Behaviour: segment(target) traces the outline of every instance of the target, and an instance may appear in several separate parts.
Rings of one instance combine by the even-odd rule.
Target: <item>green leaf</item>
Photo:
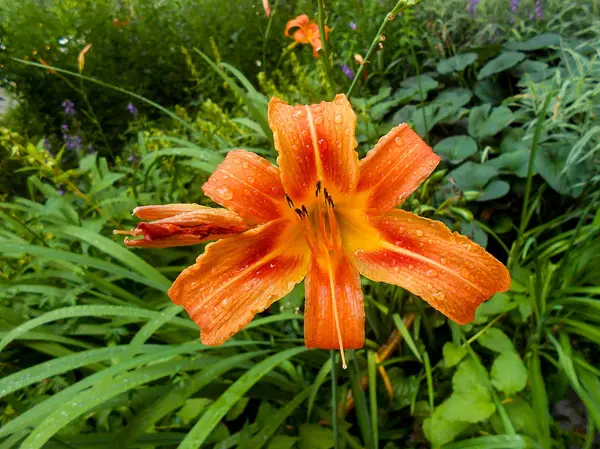
[[[481,80],[495,74],[506,70],[517,65],[520,62],[525,59],[525,54],[518,52],[508,51],[502,53],[497,57],[487,63],[479,72],[477,79]]]
[[[473,91],[476,97],[481,100],[482,103],[489,103],[493,105],[500,105],[504,99],[508,94],[498,82],[495,78],[488,78],[476,82]]]
[[[299,442],[299,449],[331,449],[334,445],[334,441],[331,429],[322,427],[322,426],[315,424],[301,424],[299,427],[299,433],[300,437]]]
[[[443,347],[444,367],[448,368],[452,367],[458,364],[468,353],[467,349],[461,346],[456,345],[451,342],[446,342]]]
[[[476,310],[474,323],[478,324],[487,321],[488,317],[497,315],[501,313],[507,312],[518,306],[507,293],[498,293],[494,295],[487,301],[481,304]]]
[[[244,411],[250,399],[246,397],[242,397],[234,404],[228,412],[226,418],[229,421],[237,419]]]
[[[488,436],[476,437],[461,441],[448,445],[443,446],[441,449],[543,449],[536,441],[526,436],[518,435],[494,435],[492,436]]]
[[[514,394],[524,389],[527,383],[527,371],[521,359],[515,352],[509,351],[500,354],[495,360],[492,366],[491,374],[492,378],[492,383],[495,388],[509,396]]]
[[[475,423],[483,421],[489,418],[495,412],[496,408],[488,393],[478,389],[468,394],[455,392],[445,401],[438,407],[439,412],[441,417],[446,420],[451,421],[451,420],[470,423]]]
[[[469,222],[461,221],[460,233],[466,236],[473,241],[483,247],[487,247],[488,237],[487,233],[479,226],[477,222],[473,221]]]
[[[490,160],[486,163],[499,169],[505,169],[521,178],[526,178],[528,171],[528,163],[530,155],[529,149],[524,149],[506,153],[504,153],[497,157]],[[536,174],[537,170],[533,173]]]
[[[515,351],[513,344],[507,335],[498,328],[492,327],[483,333],[478,339],[478,343],[487,348],[493,351],[501,353],[505,351]]]
[[[291,449],[299,438],[283,435],[277,435],[272,439],[266,449]]]
[[[186,400],[183,406],[176,414],[183,420],[184,424],[188,424],[195,418],[199,416],[201,412],[203,412],[213,401],[212,399],[204,398],[191,398]]]
[[[508,182],[500,180],[495,180],[486,185],[482,193],[475,201],[482,202],[500,198],[504,196],[508,193],[510,189],[510,185]]]
[[[428,92],[432,90],[437,88],[439,84],[436,80],[427,75],[418,75],[420,76],[406,78],[405,80],[401,82],[401,86],[407,88],[412,89],[417,92],[417,100],[422,101],[426,99]]]
[[[536,417],[530,405],[522,399],[518,398],[513,401],[508,402],[503,405],[516,431],[531,437],[539,441],[539,437]],[[503,426],[497,413],[491,418],[491,423],[495,431],[500,434],[504,431]]]
[[[490,104],[483,104],[472,109],[469,115],[468,128],[469,134],[475,138],[480,139],[493,136],[510,124],[513,119],[513,115],[510,109],[505,106],[494,107],[493,110]]]
[[[572,147],[568,145],[558,145],[540,145],[535,157],[535,167],[544,180],[556,191],[561,194],[576,197],[580,195],[584,185],[577,186],[578,182],[584,180],[585,176],[586,166],[581,164],[574,166],[565,166]]]
[[[474,63],[478,59],[478,55],[475,53],[462,53],[447,59],[440,61],[437,66],[437,71],[442,74],[448,74],[454,72],[461,72],[468,66]]]
[[[456,187],[464,191],[475,190],[483,190],[489,181],[497,175],[497,168],[487,164],[479,164],[471,162],[465,162],[457,168],[450,172],[449,176],[454,180]]]
[[[548,47],[560,47],[561,43],[561,36],[557,34],[553,33],[543,33],[545,34],[540,34],[526,41],[522,42],[510,42],[505,45],[506,48],[510,50],[521,51],[533,51]]]
[[[201,418],[188,433],[183,441],[178,447],[178,449],[194,449],[201,447],[212,431],[235,403],[257,382],[265,375],[271,371],[282,362],[302,352],[306,351],[306,347],[295,347],[280,352],[265,359],[246,372],[219,397],[208,409]]]
[[[437,448],[444,444],[452,441],[469,427],[469,422],[464,422],[444,419],[436,408],[436,410],[430,418],[426,418],[423,423],[423,430],[427,439],[431,442],[433,447]]]
[[[469,136],[461,135],[459,136],[454,136],[446,138],[441,141],[434,147],[434,151],[443,158],[453,164],[458,164],[477,152],[477,142]]]

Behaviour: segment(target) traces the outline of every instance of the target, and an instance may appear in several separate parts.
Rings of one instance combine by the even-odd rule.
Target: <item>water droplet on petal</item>
[[[247,181],[251,184],[254,182],[254,178],[250,176],[247,178]]]
[[[237,165],[239,165],[241,163],[239,159],[235,158],[237,159],[234,159],[234,163]]]
[[[248,167],[248,162],[243,162],[242,167],[244,168],[242,169],[247,169]]]
[[[226,187],[222,187],[217,189],[217,193],[224,199],[227,200],[231,200],[233,197],[233,193]]]
[[[413,270],[414,269],[414,265],[410,264],[409,264],[408,268],[410,269],[408,270]]]
[[[417,236],[421,237],[422,235],[423,237],[423,231],[419,229],[419,230],[416,231]]]
[[[426,274],[429,277],[435,277],[439,274],[438,273],[435,269],[431,269],[427,271]]]
[[[440,260],[441,264],[446,264],[446,259],[443,257],[442,256]]]
[[[340,114],[336,114],[334,118],[334,122],[337,124],[341,124],[343,121],[343,116]]]
[[[322,121],[324,121],[322,116],[319,116],[314,119],[314,124],[318,125],[322,123],[324,122]]]

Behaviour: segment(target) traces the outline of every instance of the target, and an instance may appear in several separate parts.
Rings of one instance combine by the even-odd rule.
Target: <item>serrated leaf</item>
[[[448,74],[454,72],[459,72],[463,71],[466,67],[474,63],[478,59],[478,55],[475,53],[462,53],[447,59],[443,60],[439,62],[436,68],[439,73],[444,74]]]
[[[505,351],[515,351],[513,344],[509,338],[504,332],[497,328],[493,327],[482,334],[477,340],[478,343],[487,348],[493,351],[501,353]]]
[[[451,342],[446,342],[443,347],[444,367],[449,368],[456,365],[467,355],[468,351],[467,349],[461,346],[457,346]]]
[[[517,65],[520,62],[525,59],[525,54],[518,52],[508,51],[502,53],[497,57],[487,63],[480,71],[477,78],[479,81],[492,75],[506,70]]]
[[[512,351],[508,351],[500,354],[495,360],[491,368],[492,385],[498,390],[509,396],[514,394],[524,389],[527,383],[527,371],[519,355]]]

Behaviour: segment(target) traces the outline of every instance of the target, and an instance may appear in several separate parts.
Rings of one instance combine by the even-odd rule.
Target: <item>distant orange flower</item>
[[[310,21],[307,15],[303,14],[298,16],[294,19],[287,22],[285,32],[285,36],[289,37],[289,30],[293,28],[299,28],[291,35],[296,42],[292,45],[303,44],[311,44],[313,48],[313,56],[318,59],[319,55],[318,52],[322,47],[322,43],[320,37],[320,31],[318,25],[315,21]],[[325,26],[326,39],[331,30],[329,27]]]
[[[268,0],[263,0],[263,7],[265,11],[266,16],[269,17],[270,17],[271,13],[270,5]]]
[[[209,345],[220,345],[249,323],[253,317],[287,294],[304,278],[306,295],[304,332],[306,347],[342,350],[363,347],[365,315],[359,273],[372,280],[398,285],[422,298],[457,323],[470,323],[477,307],[495,293],[510,288],[510,276],[506,268],[490,254],[466,237],[452,232],[443,224],[396,208],[434,171],[440,159],[420,137],[405,124],[395,127],[377,143],[364,159],[359,162],[355,133],[356,117],[345,95],[337,95],[334,101],[308,106],[291,106],[276,98],[271,99],[268,110],[269,125],[273,131],[279,167],[254,153],[243,150],[231,151],[202,188],[205,194],[226,209],[187,204],[139,207],[133,211],[139,218],[152,221],[140,224],[133,230],[116,232],[144,238],[124,241],[129,246],[158,247],[189,245],[208,240],[221,239],[208,245],[195,264],[182,272],[168,292],[173,302],[183,306],[200,328],[202,342]]]

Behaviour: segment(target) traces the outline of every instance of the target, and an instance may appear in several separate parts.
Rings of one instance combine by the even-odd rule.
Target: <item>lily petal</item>
[[[363,293],[361,287],[359,273],[346,255],[338,251],[325,258],[313,256],[310,264],[305,282],[306,299],[304,328],[305,338],[305,343],[308,348],[341,349],[336,321],[339,325],[343,349],[357,349],[362,347],[364,343],[365,325],[365,316],[363,302]]]
[[[367,213],[374,215],[386,212],[403,203],[406,198],[430,175],[441,160],[424,141],[405,123],[394,128],[379,140],[375,146],[360,163],[360,178],[357,190],[367,194]]]
[[[508,270],[490,254],[466,237],[457,233],[452,233],[443,223],[423,218],[403,210],[395,210],[382,216],[369,218],[372,231],[380,237],[375,240],[365,241],[364,236],[367,229],[361,230],[351,243],[354,247],[357,266],[361,274],[370,279],[398,285],[421,297],[446,316],[460,324],[470,323],[473,319],[476,308],[495,293],[508,290],[511,280]]]
[[[298,27],[302,30],[309,24],[309,20],[308,15],[305,14],[297,16],[295,19],[293,19],[287,22],[285,29],[285,33],[284,33],[286,37],[289,37],[289,31],[291,28]],[[297,41],[295,34],[294,37]],[[306,42],[299,42],[302,43],[308,43]]]
[[[275,146],[279,154],[278,163],[281,170],[282,181],[287,193],[295,202],[302,203],[314,196],[316,182],[320,180],[336,200],[336,195],[354,192],[358,181],[359,173],[358,155],[355,150],[357,143],[355,136],[356,117],[345,95],[336,95],[335,101],[308,106],[301,105],[291,106],[279,99],[273,97],[269,103],[269,124],[274,134]]]
[[[225,238],[247,230],[250,226],[238,215],[234,212],[226,209],[206,207],[194,204],[176,204],[160,206],[143,206],[135,209],[134,214],[141,218],[165,217],[148,223],[142,221],[135,229],[128,231],[115,231],[115,233],[136,236],[143,236],[143,239],[125,239],[125,245],[132,247],[149,247],[160,248],[193,245],[209,240]],[[176,211],[192,211],[177,214]]]
[[[207,196],[217,203],[234,211],[250,223],[264,223],[281,217],[287,208],[285,201],[285,193],[281,182],[279,169],[267,160],[251,152],[243,150],[237,150],[228,153],[223,163],[221,163],[203,186],[202,189]]]
[[[286,219],[280,219],[265,224],[234,237],[207,245],[206,250],[197,260],[196,264],[183,271],[168,292],[174,303],[184,306],[189,315],[201,327],[201,338],[203,343],[209,345],[220,345],[250,322],[254,316],[291,291],[296,283],[300,282],[305,275],[309,259],[308,250],[294,226]]]

